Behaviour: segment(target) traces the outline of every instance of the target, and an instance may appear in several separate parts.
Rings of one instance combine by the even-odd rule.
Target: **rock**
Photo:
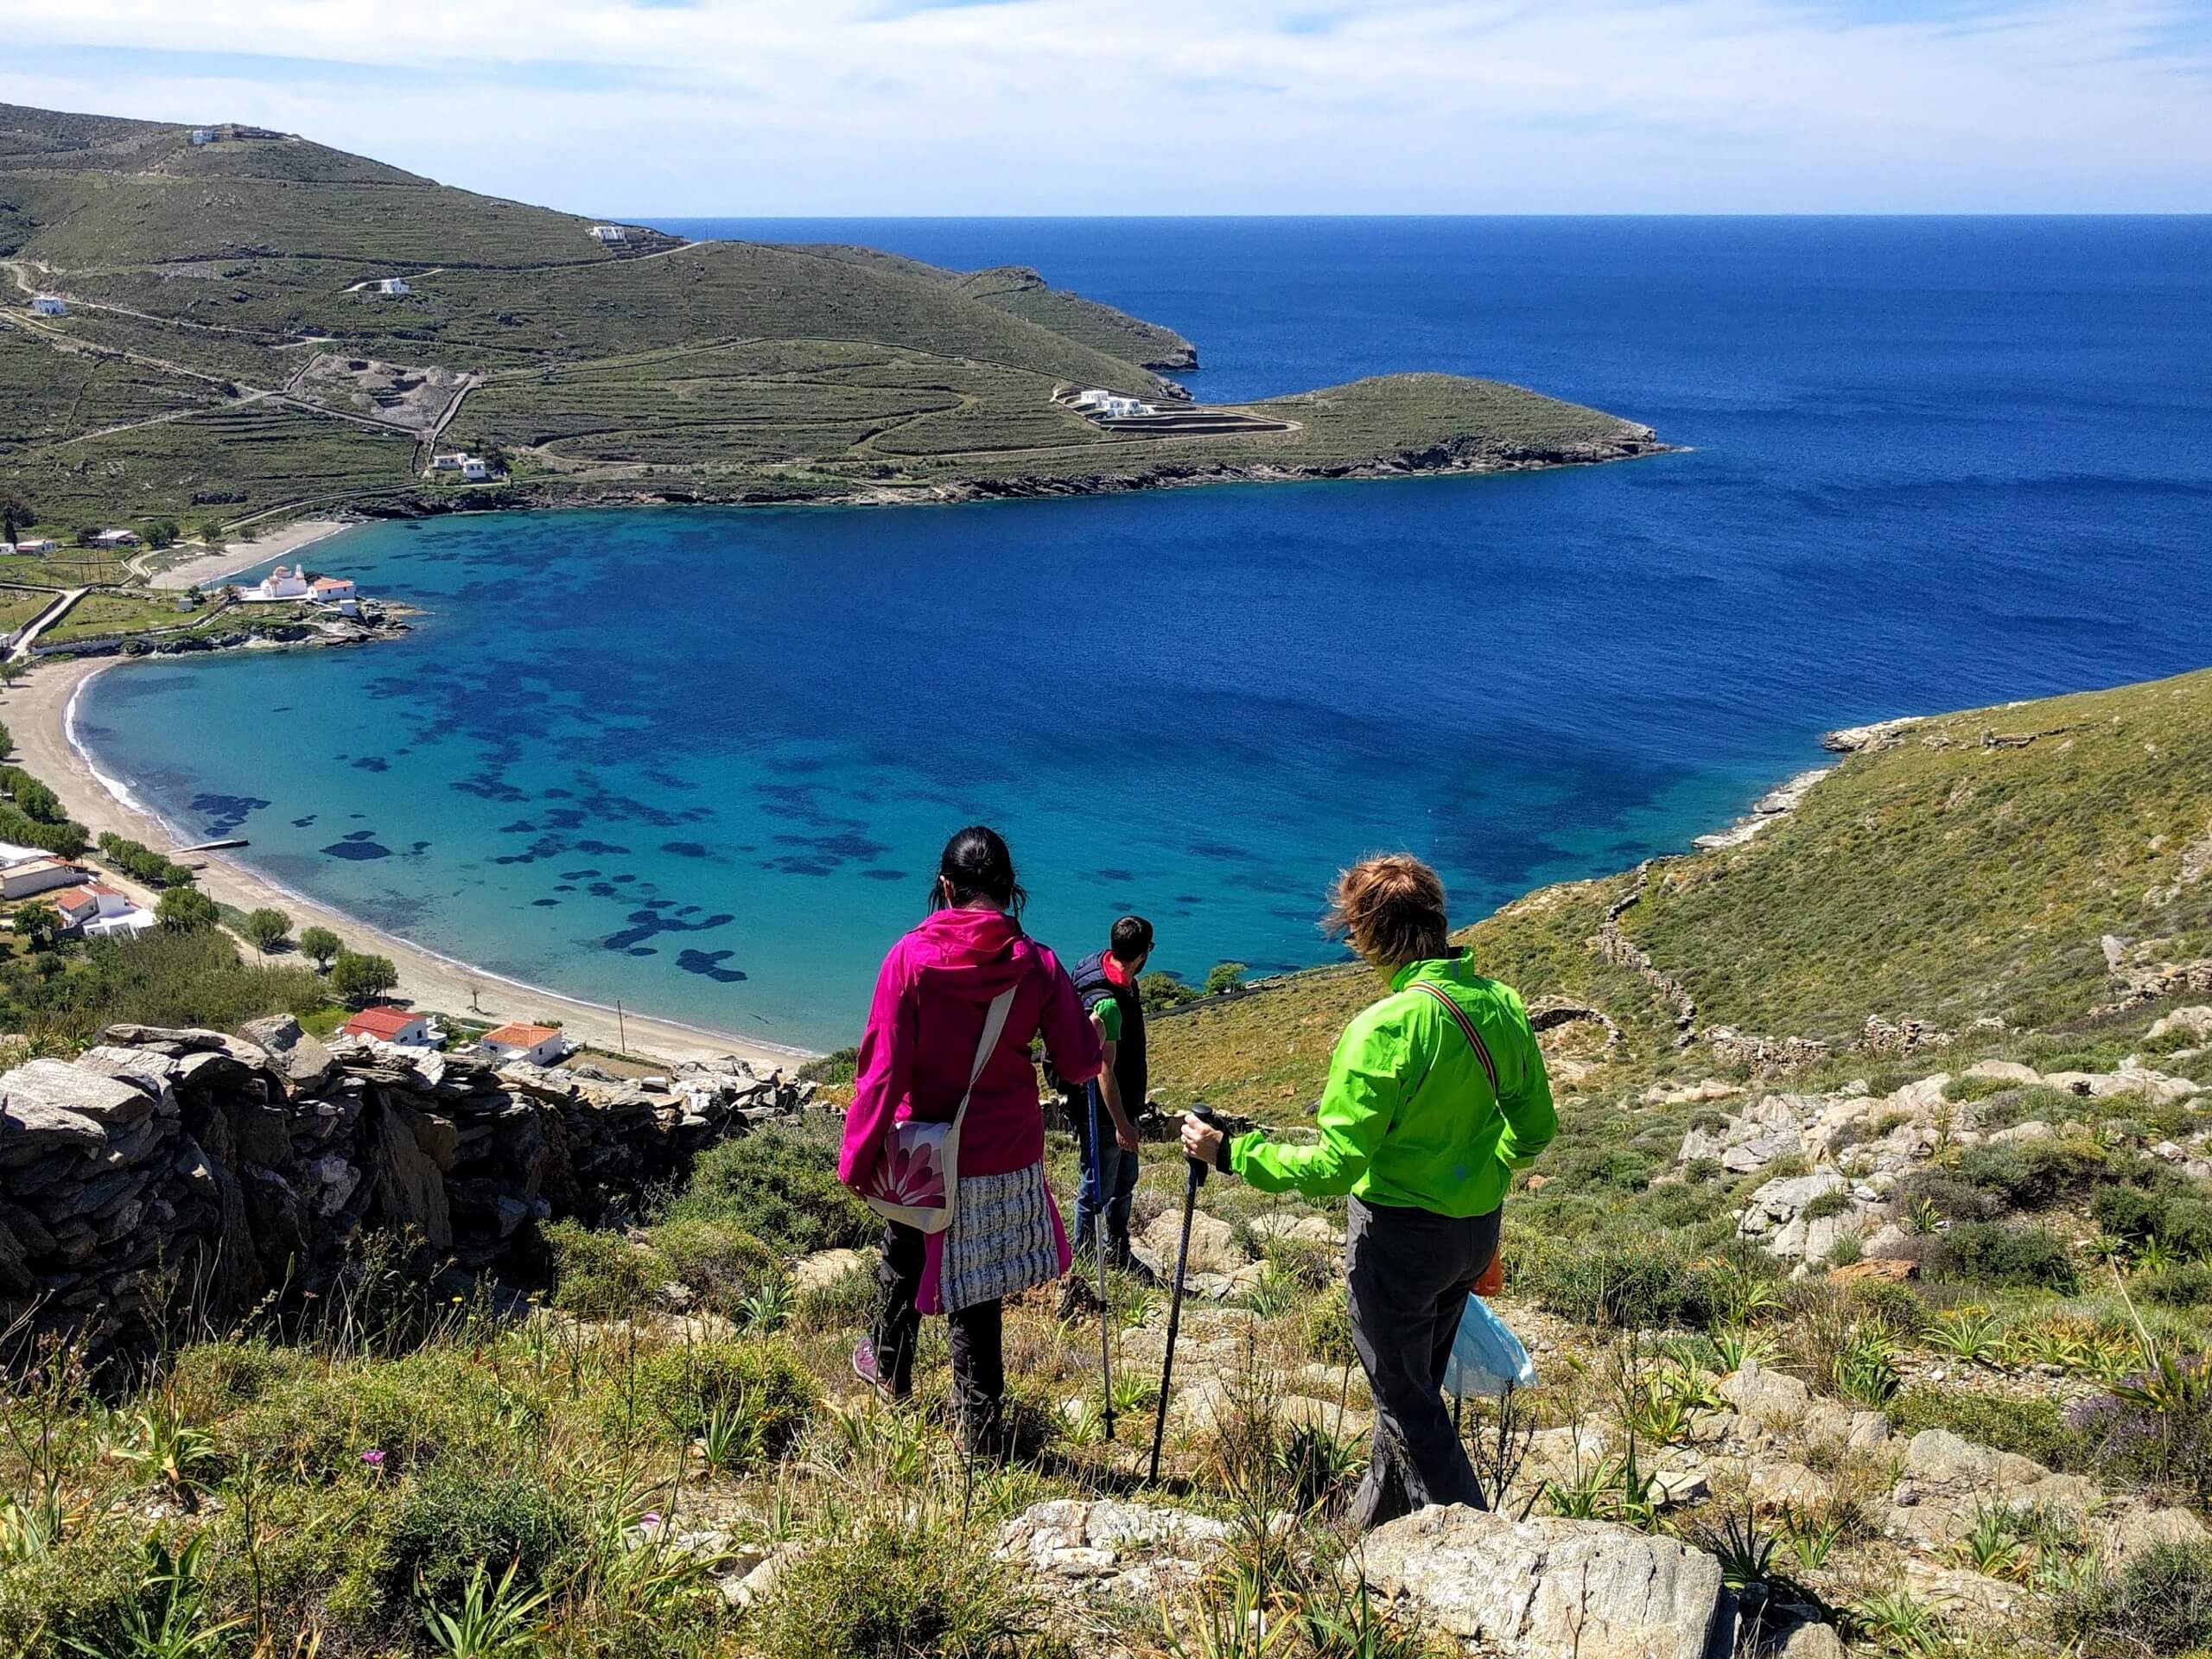
[[[1989,1143],[1994,1145],[2018,1145],[2056,1141],[2056,1132],[2050,1123],[2037,1120],[2028,1120],[1991,1134],[1988,1138]]]
[[[792,1269],[793,1290],[801,1294],[825,1289],[856,1269],[874,1268],[878,1258],[875,1252],[849,1249],[818,1251],[798,1260]]]
[[[111,1076],[53,1059],[33,1059],[0,1077],[0,1113],[28,1123],[27,1110],[40,1107],[89,1121],[108,1134],[126,1128],[153,1113],[156,1101],[145,1090]],[[62,1125],[65,1134],[73,1136],[76,1131]]]
[[[2145,1503],[2132,1504],[2109,1518],[2106,1527],[2108,1556],[2122,1560],[2158,1544],[2197,1544],[2212,1535],[2196,1515],[2185,1509],[2157,1507]]]
[[[1152,1592],[1164,1573],[1194,1578],[1204,1561],[1230,1535],[1226,1522],[1172,1507],[1104,1500],[1056,1499],[1033,1505],[1003,1528],[996,1552],[999,1558],[1059,1579],[1083,1581],[1087,1590],[1112,1592],[1126,1598]]]
[[[1969,1079],[1993,1080],[2035,1087],[2043,1082],[2042,1075],[2032,1067],[2018,1062],[1992,1059],[1977,1062],[1967,1069],[1963,1075]]]
[[[1732,1097],[1743,1092],[1741,1085],[1716,1079],[1707,1079],[1693,1084],[1671,1087],[1655,1084],[1643,1096],[1644,1103],[1661,1106],[1704,1103]]]
[[[1803,1421],[1811,1407],[1811,1391],[1804,1382],[1792,1376],[1764,1370],[1756,1359],[1746,1359],[1739,1369],[1720,1382],[1718,1391],[1741,1414],[1776,1428],[1792,1427]]]
[[[1805,1465],[1786,1459],[1761,1459],[1752,1461],[1749,1471],[1748,1496],[1752,1505],[1763,1509],[1779,1509],[1787,1504],[1807,1508],[1826,1503],[1830,1495],[1829,1482]]]
[[[1366,1540],[1362,1571],[1377,1594],[1409,1604],[1427,1623],[1499,1659],[1551,1659],[1566,1653],[1581,1659],[1699,1659],[1729,1647],[1719,1565],[1713,1557],[1676,1541],[1604,1522],[1537,1516],[1520,1522],[1458,1505],[1427,1508],[1378,1529]]]
[[[1711,1482],[1707,1474],[1701,1469],[1686,1468],[1658,1472],[1653,1478],[1652,1491],[1658,1506],[1663,1509],[1682,1507],[1705,1501],[1711,1494]]]
[[[2030,1459],[1974,1445],[1948,1431],[1930,1428],[1916,1433],[1907,1446],[1904,1471],[1922,1487],[1984,1493],[2012,1492],[2049,1478],[2051,1471]]]
[[[2212,1041],[2212,1006],[2196,1006],[2178,1009],[2156,1020],[2148,1030],[2147,1040],[2155,1041],[2176,1032],[2183,1032],[2202,1041]]]
[[[1230,1274],[1248,1263],[1248,1256],[1236,1243],[1234,1229],[1224,1220],[1200,1211],[1193,1216],[1188,1267],[1195,1273]],[[1180,1235],[1180,1211],[1170,1210],[1159,1216],[1144,1232],[1143,1241],[1157,1260],[1167,1264],[1170,1273],[1177,1258]]]
[[[1251,1233],[1263,1243],[1291,1242],[1340,1249],[1344,1241],[1342,1227],[1322,1216],[1269,1214],[1255,1219],[1250,1224]]]
[[[273,1065],[295,1090],[311,1091],[327,1079],[338,1065],[331,1051],[317,1039],[305,1033],[293,1016],[282,1015],[251,1022],[240,1029],[243,1036],[267,1052]]]
[[[1716,1159],[1728,1173],[1741,1174],[1754,1172],[1779,1159],[1801,1153],[1804,1148],[1800,1129],[1803,1097],[1770,1094],[1716,1130],[1691,1129],[1685,1135],[1677,1159],[1684,1164],[1700,1159]]]
[[[1848,1285],[1872,1281],[1903,1282],[1919,1277],[1920,1265],[1916,1261],[1897,1257],[1867,1256],[1854,1263],[1830,1269],[1827,1278],[1831,1284]]]
[[[1792,1627],[1777,1645],[1766,1650],[1772,1659],[1847,1659],[1847,1649],[1834,1626],[1824,1623],[1811,1620]]]
[[[454,1234],[444,1178],[436,1163],[425,1154],[412,1130],[401,1121],[395,1109],[378,1114],[378,1152],[372,1162],[377,1198],[386,1217],[396,1224],[414,1229],[432,1249],[443,1251],[452,1245]]]

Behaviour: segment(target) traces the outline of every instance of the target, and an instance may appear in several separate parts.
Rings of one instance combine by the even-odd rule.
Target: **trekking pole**
[[[1092,1220],[1096,1252],[1096,1269],[1100,1312],[1101,1383],[1103,1389],[1103,1429],[1108,1444],[1114,1443],[1116,1421],[1111,1370],[1109,1329],[1112,1315],[1107,1285],[1106,1198],[1103,1177],[1103,1149],[1100,1139],[1100,1090],[1096,1081],[1088,1086],[1091,1166],[1084,1174],[1093,1190]]]
[[[1157,1484],[1170,1396],[1174,1347],[1177,1339],[1197,1194],[1207,1177],[1208,1165],[1186,1156],[1187,1177],[1179,1243],[1174,1273],[1160,1396],[1149,1466],[1148,1484]],[[1217,1116],[1202,1103],[1192,1108],[1192,1114],[1213,1128],[1221,1128]]]

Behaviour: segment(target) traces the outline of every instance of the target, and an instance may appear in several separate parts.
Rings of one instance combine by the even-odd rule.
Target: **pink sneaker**
[[[887,1400],[893,1398],[893,1391],[880,1373],[876,1354],[871,1337],[862,1337],[853,1350],[850,1365],[855,1376]]]

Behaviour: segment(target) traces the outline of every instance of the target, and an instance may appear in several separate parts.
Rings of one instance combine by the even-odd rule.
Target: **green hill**
[[[214,498],[237,519],[351,504],[386,511],[615,499],[889,499],[1114,489],[1192,480],[1474,470],[1620,458],[1662,448],[1648,429],[1515,387],[1440,376],[1393,377],[1251,408],[1201,409],[1147,365],[1191,366],[1196,350],[1179,334],[1057,288],[1024,267],[961,274],[864,249],[703,243],[476,194],[288,135],[230,124],[199,129],[0,105],[0,289],[10,331],[0,339],[0,384],[13,404],[0,436],[0,483],[29,498],[51,534],[137,515],[182,514]],[[508,474],[476,487],[424,479],[430,442],[500,448]],[[1095,387],[1163,410],[1135,420],[1090,418],[1069,400]],[[30,315],[29,296],[58,295],[67,315]]]
[[[2158,988],[2161,967],[2212,958],[2212,673],[1915,721],[1848,755],[1791,810],[1742,845],[1669,858],[1639,872],[1538,890],[1460,934],[1486,970],[1518,986],[1531,1003],[1567,1002],[1601,1010],[1623,1033],[1589,1079],[1593,1090],[1745,1068],[1730,1035],[1818,1045],[1847,1065],[1898,1051],[1891,1028],[1918,1020],[1961,1044],[1999,1040],[2005,1030],[2094,1027],[2113,1005]],[[1364,969],[1343,968],[1279,980],[1260,993],[1160,1021],[1154,1075],[1179,1100],[1198,1094],[1260,1116],[1296,1116],[1318,1090],[1335,1034],[1376,988]],[[1604,939],[1608,912],[1640,893],[1618,915],[1620,938],[1645,957],[1649,972]],[[1681,1045],[1672,984],[1694,1003],[1693,1041]],[[2107,959],[2107,938],[2120,942],[2120,970]]]

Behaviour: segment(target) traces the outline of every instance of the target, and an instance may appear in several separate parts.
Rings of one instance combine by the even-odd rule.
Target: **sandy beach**
[[[232,543],[152,575],[149,585],[157,589],[175,591],[222,582],[302,550],[350,527],[346,521],[315,519],[290,523],[243,542]]]
[[[621,1046],[615,1011],[472,969],[281,888],[222,855],[201,854],[200,887],[213,899],[245,911],[269,905],[288,912],[298,930],[317,923],[333,929],[351,950],[387,956],[399,970],[398,998],[426,1009],[493,1020],[553,1019],[580,1041],[612,1051]],[[69,741],[66,721],[71,700],[86,680],[105,670],[128,671],[110,660],[47,662],[0,696],[0,711],[22,768],[54,790],[70,815],[95,835],[110,830],[165,851],[176,842],[156,818],[117,799]],[[620,1023],[630,1054],[671,1061],[734,1054],[786,1068],[803,1056],[798,1052],[626,1011]],[[151,908],[156,894],[112,873],[106,878]]]

